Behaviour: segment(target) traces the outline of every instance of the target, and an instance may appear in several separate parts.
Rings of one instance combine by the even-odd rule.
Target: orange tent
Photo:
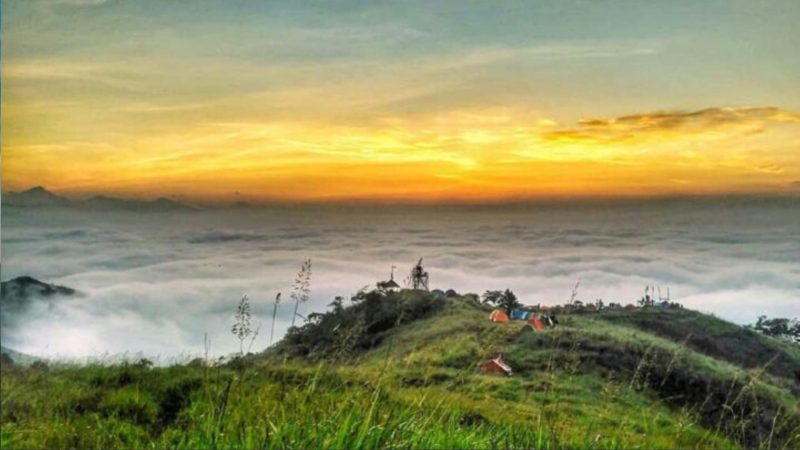
[[[540,320],[538,316],[534,315],[533,317],[528,320],[528,322],[532,327],[534,330],[539,331],[543,331],[547,328],[546,327],[542,321]]]
[[[486,373],[499,374],[508,376],[512,375],[512,370],[510,366],[502,360],[502,356],[500,354],[498,357],[484,362],[481,366],[481,370]]]
[[[507,314],[503,311],[499,310],[496,310],[492,312],[490,316],[490,320],[493,322],[501,323],[505,323],[509,322],[509,318]]]

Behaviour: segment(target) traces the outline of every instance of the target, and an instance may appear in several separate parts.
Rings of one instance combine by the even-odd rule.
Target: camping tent
[[[529,312],[527,311],[522,310],[518,309],[516,309],[511,312],[511,319],[514,320],[525,320],[528,318]]]
[[[501,323],[505,323],[509,322],[509,318],[508,316],[504,311],[500,310],[494,310],[491,314],[489,319],[493,322]]]
[[[546,328],[545,324],[540,320],[538,316],[534,315],[532,315],[532,316],[528,321],[528,322],[534,330],[539,331],[544,331]]]
[[[481,370],[486,373],[491,373],[495,374],[508,375],[508,376],[512,375],[512,370],[510,366],[502,360],[502,356],[498,355],[495,359],[488,360],[481,364]]]

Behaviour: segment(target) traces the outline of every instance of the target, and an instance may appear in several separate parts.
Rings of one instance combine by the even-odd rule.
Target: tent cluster
[[[513,320],[519,320],[527,322],[524,329],[539,332],[544,331],[548,328],[554,327],[557,322],[554,314],[541,314],[529,311],[519,309],[515,309],[511,311],[510,315],[502,310],[498,309],[491,312],[489,318],[492,322],[499,323],[507,323]],[[510,376],[512,375],[512,368],[502,359],[502,355],[498,355],[496,358],[490,359],[483,362],[480,366],[482,372],[486,373]]]
[[[557,322],[554,314],[540,314],[520,309],[516,309],[511,311],[510,317],[505,311],[499,310],[493,310],[489,317],[492,322],[499,323],[506,323],[512,320],[521,320],[527,322],[526,328],[530,327],[535,331],[542,331],[554,327]]]

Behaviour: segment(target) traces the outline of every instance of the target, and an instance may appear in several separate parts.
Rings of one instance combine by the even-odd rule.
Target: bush
[[[32,363],[30,367],[32,370],[42,372],[46,372],[49,370],[49,366],[44,362],[40,360],[37,360]]]
[[[150,396],[136,389],[128,388],[122,389],[109,392],[101,402],[99,406],[99,411],[107,417],[113,417],[131,422],[140,425],[150,425],[154,424],[158,416],[158,407]]]
[[[98,367],[92,375],[90,382],[94,387],[114,387],[119,388],[127,386],[141,380],[142,368],[125,364],[121,366]]]
[[[13,367],[15,364],[12,357],[7,353],[3,351],[1,355],[0,353],[0,369],[7,369]]]
[[[329,358],[346,357],[378,346],[394,327],[425,317],[432,312],[442,308],[443,302],[427,292],[416,290],[407,290],[399,292],[385,292],[374,290],[359,292],[351,298],[352,305],[345,308],[336,308],[329,312],[315,316],[315,321],[307,323],[301,327],[290,328],[284,340],[276,346],[276,352],[286,355],[302,357],[314,360]]]
[[[187,376],[171,381],[163,390],[159,396],[159,418],[161,427],[165,427],[174,422],[181,410],[189,404],[193,393],[196,390],[202,385],[202,380],[197,376]]]

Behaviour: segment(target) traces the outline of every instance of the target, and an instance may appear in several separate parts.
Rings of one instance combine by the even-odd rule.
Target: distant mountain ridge
[[[2,204],[7,206],[26,207],[61,207],[78,208],[94,210],[121,210],[144,211],[161,211],[190,210],[194,208],[176,201],[162,197],[155,200],[142,200],[126,199],[99,195],[87,199],[73,200],[53,193],[41,186],[37,186],[28,190],[16,192],[10,192],[2,196]]]

